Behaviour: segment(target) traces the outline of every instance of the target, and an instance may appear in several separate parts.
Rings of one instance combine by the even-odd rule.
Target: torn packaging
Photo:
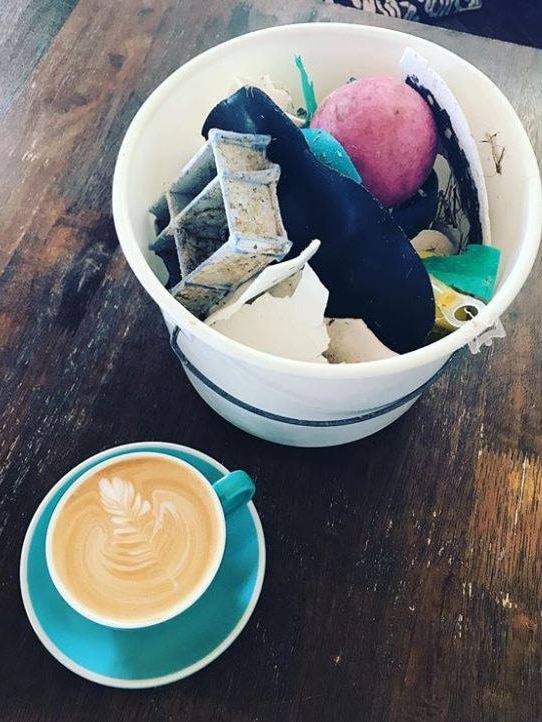
[[[362,318],[377,337],[392,350],[402,353],[421,347],[433,325],[435,311],[433,294],[428,274],[404,233],[388,211],[362,186],[321,163],[310,151],[302,133],[266,94],[255,88],[243,88],[213,108],[204,125],[203,133],[206,138],[212,128],[255,134],[268,134],[273,138],[268,148],[268,158],[281,166],[278,192],[281,214],[294,254],[300,253],[313,238],[321,239],[322,245],[311,264],[330,295],[326,316],[342,318]]]
[[[432,69],[424,58],[408,47],[400,60],[401,73],[405,81],[425,99],[432,111],[438,128],[439,140],[451,170],[461,205],[461,210],[469,224],[466,232],[461,234],[460,251],[468,243],[473,243],[491,245],[491,236],[489,214],[489,206],[484,175],[476,143],[471,132],[468,121],[459,103],[443,78]]]

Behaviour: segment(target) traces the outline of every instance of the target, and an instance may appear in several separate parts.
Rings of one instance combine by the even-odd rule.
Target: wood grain
[[[128,269],[118,246],[110,214],[110,179],[121,138],[139,105],[158,83],[188,58],[234,35],[277,23],[334,19],[397,27],[437,41],[471,60],[501,85],[524,121],[540,157],[542,152],[539,118],[542,54],[538,51],[380,18],[307,0],[133,1],[80,0],[41,56],[21,54],[21,82],[0,122],[0,199],[0,331],[2,340],[0,404],[2,444],[0,492],[0,720],[168,720],[258,722],[310,720],[374,720],[533,721],[542,719],[542,635],[541,394],[542,382],[540,261],[505,321],[507,340],[477,357],[467,355],[405,417],[378,435],[342,449],[310,450],[281,448],[247,436],[220,419],[197,398],[170,352],[158,312]],[[88,455],[115,444],[146,439],[176,441],[204,450],[230,467],[242,466],[256,477],[260,512],[268,543],[268,570],[262,596],[251,622],[236,643],[213,665],[181,683],[141,693],[106,689],[77,678],[50,657],[29,628],[18,593],[18,559],[25,529],[42,496],[62,474]]]
[[[5,0],[0,6],[0,26],[2,30],[0,37],[0,116],[6,112],[17,95],[25,86],[30,74],[43,55],[76,4],[78,0],[57,0],[53,3],[48,0]]]

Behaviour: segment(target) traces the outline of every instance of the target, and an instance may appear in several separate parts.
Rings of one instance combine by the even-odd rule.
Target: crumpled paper
[[[321,363],[352,363],[390,358],[397,355],[381,343],[361,319],[325,319],[324,314],[328,299],[328,292],[308,263],[320,246],[320,242],[314,239],[301,254],[295,258],[268,267],[256,278],[245,284],[207,318],[206,323],[223,334],[259,350],[288,358]]]
[[[278,296],[267,292],[257,298],[251,303],[245,303],[229,317],[215,320],[210,324],[214,329],[239,342],[258,350],[293,360],[327,363],[323,355],[329,344],[329,338],[324,322],[324,313],[329,294],[309,265],[305,264],[298,283],[291,296]],[[280,290],[280,285],[273,290]],[[281,283],[289,283],[287,279]]]
[[[228,320],[245,304],[293,276],[299,272],[316,252],[320,246],[320,240],[313,240],[306,249],[295,258],[269,266],[253,279],[244,284],[234,293],[228,296],[223,304],[214,308],[206,320],[206,324],[213,325],[220,321]]]

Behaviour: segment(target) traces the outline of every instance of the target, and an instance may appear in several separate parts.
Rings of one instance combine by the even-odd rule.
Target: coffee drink
[[[224,520],[218,500],[211,486],[191,467],[161,453],[137,453],[119,457],[92,472],[61,501],[51,521],[47,543],[48,564],[57,588],[73,606],[97,621],[120,626],[143,626],[161,621],[190,604],[214,575],[220,562],[224,546]]]

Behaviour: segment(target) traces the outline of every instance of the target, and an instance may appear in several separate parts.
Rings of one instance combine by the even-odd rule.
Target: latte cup
[[[46,534],[46,558],[48,570],[56,589],[68,604],[84,617],[101,625],[125,629],[149,627],[166,621],[185,611],[204,594],[219,570],[226,543],[226,516],[250,501],[256,491],[251,479],[244,471],[233,471],[212,484],[192,464],[171,455],[152,451],[121,454],[96,465],[87,471],[64,492],[51,517]]]

